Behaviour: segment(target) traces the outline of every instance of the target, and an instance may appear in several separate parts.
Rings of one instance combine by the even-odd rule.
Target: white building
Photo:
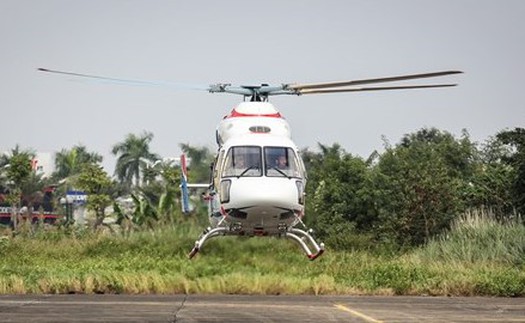
[[[45,152],[37,152],[34,159],[32,161],[32,166],[33,170],[35,170],[37,174],[43,174],[43,177],[50,177],[55,169],[55,165],[54,161],[55,153]]]
[[[34,159],[31,162],[32,169],[38,174],[42,174],[44,178],[45,177],[50,177],[53,172],[54,172],[55,168],[55,152],[37,152]],[[4,152],[3,155],[11,156],[11,153],[9,152]]]

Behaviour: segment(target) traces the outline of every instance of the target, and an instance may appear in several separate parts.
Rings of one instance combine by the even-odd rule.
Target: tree
[[[180,194],[180,172],[179,167],[175,166],[171,161],[157,163],[154,167],[148,169],[151,176],[156,179],[148,182],[150,183],[142,186],[139,190],[139,194],[134,196],[134,201],[136,205],[136,210],[144,210],[147,212],[143,214],[135,214],[133,221],[138,224],[149,223],[155,221],[161,221],[172,224],[181,215],[180,206],[176,199]]]
[[[433,236],[448,228],[452,219],[469,207],[469,197],[472,192],[480,162],[479,152],[475,144],[471,142],[467,132],[463,130],[461,138],[457,139],[450,133],[433,128],[424,128],[414,133],[405,135],[395,147],[387,147],[386,151],[382,154],[375,170],[375,177],[373,181],[381,197],[377,206],[381,225],[381,233],[383,238],[395,241],[399,244],[412,246],[423,243]]]
[[[519,213],[525,214],[525,128],[520,128],[518,127],[513,130],[502,131],[495,136],[504,144],[510,146],[510,152],[506,155],[502,156],[502,161],[513,168],[514,172],[512,183],[512,191],[514,204]]]
[[[112,150],[113,155],[118,156],[116,165],[115,174],[121,183],[124,183],[126,186],[131,187],[135,178],[135,187],[140,186],[141,180],[141,174],[150,164],[159,159],[158,155],[151,152],[149,146],[153,138],[153,134],[149,132],[144,132],[142,135],[138,136],[129,133],[124,141],[115,145]]]
[[[430,149],[434,149],[442,158],[451,176],[458,177],[468,180],[473,174],[475,167],[474,161],[479,157],[477,153],[478,152],[474,143],[470,141],[470,137],[467,131],[463,128],[461,138],[457,139],[450,133],[433,128],[423,128],[414,133],[404,135],[397,146],[407,148],[416,145],[425,145]]]
[[[102,224],[105,217],[105,208],[111,204],[110,192],[112,183],[110,178],[101,166],[93,164],[84,164],[78,176],[75,181],[75,185],[87,194],[87,208],[95,213],[96,219],[94,225],[95,229]]]
[[[42,206],[44,197],[44,188],[50,184],[51,180],[48,178],[44,178],[43,174],[32,171],[27,178],[21,183],[22,205],[26,206],[30,209],[38,210],[39,207]]]
[[[424,243],[428,238],[441,232],[448,227],[449,223],[461,211],[460,188],[460,181],[452,176],[444,156],[442,156],[432,143],[422,144],[413,144],[408,147],[400,146],[388,149],[381,157],[376,170],[374,182],[375,187],[379,194],[377,208],[380,224],[380,232],[383,239],[402,245],[414,246]]]
[[[370,172],[364,160],[347,153],[336,143],[330,147],[319,144],[320,153],[314,153],[303,150],[301,153],[309,173],[309,178],[306,189],[307,195],[306,220],[316,231],[320,238],[332,247],[342,248],[359,247],[360,241],[365,235],[370,233],[375,224],[377,217],[374,208],[369,204],[373,202],[368,187],[368,179]],[[367,244],[369,239],[365,239]]]
[[[2,171],[5,172],[6,183],[5,184],[8,191],[7,200],[12,208],[14,229],[16,230],[17,225],[17,220],[18,216],[17,211],[20,209],[23,196],[29,192],[23,190],[28,182],[28,180],[33,172],[31,162],[35,157],[34,153],[28,150],[21,150],[18,145],[13,149],[12,149],[10,154],[3,155],[0,160],[0,165],[2,165]]]
[[[11,182],[12,185],[19,185],[29,176],[32,171],[31,162],[34,159],[35,155],[32,151],[28,150],[21,150],[18,145],[13,149],[12,149],[10,154],[5,154],[1,156],[0,161],[0,165],[5,173],[7,180]]]
[[[71,150],[63,149],[55,155],[55,172],[53,173],[53,177],[58,180],[61,180],[77,174],[81,171],[82,167],[86,164],[96,164],[102,162],[103,158],[102,156],[94,152],[88,152],[86,147],[82,145],[76,145]]]
[[[468,207],[479,209],[489,209],[498,218],[502,218],[512,216],[515,210],[515,206],[513,200],[513,181],[515,174],[513,167],[503,162],[506,156],[510,156],[511,152],[510,147],[504,144],[497,137],[491,137],[481,147],[479,151],[479,158],[475,164],[474,174],[466,186],[464,198]]]

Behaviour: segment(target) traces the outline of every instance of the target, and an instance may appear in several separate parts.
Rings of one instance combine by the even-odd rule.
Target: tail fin
[[[184,154],[182,154],[180,159],[181,171],[181,185],[180,183],[181,191],[181,200],[182,212],[186,214],[191,212],[193,208],[190,209],[189,193],[188,186],[188,180],[186,162],[186,158]]]
[[[199,184],[194,183],[192,184],[188,183],[188,179],[187,162],[186,156],[183,154],[180,159],[181,173],[181,185],[180,183],[181,191],[181,204],[183,213],[187,214],[193,211],[195,207],[190,200],[190,195],[189,188],[196,189],[209,189],[211,184],[209,183],[203,184],[205,183]]]

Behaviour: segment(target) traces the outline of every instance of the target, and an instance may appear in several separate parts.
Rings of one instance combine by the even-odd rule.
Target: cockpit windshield
[[[261,157],[261,147],[255,146],[238,146],[230,148],[226,156],[225,162],[225,166],[223,170],[223,176],[235,176],[239,177],[244,176],[251,177],[262,176]]]
[[[300,177],[301,174],[297,157],[292,148],[288,147],[265,147],[264,150],[265,162],[266,176],[271,177]]]
[[[224,160],[224,165],[222,173],[222,177],[257,177],[263,175],[262,170],[262,148],[258,146],[234,146],[229,149]],[[302,173],[299,161],[297,156],[293,149],[289,147],[264,147],[264,162],[265,176],[272,177],[278,177],[297,178],[301,177]]]

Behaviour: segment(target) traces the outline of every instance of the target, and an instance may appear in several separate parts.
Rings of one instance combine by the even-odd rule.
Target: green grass
[[[458,223],[448,236],[436,239],[423,248],[398,255],[382,255],[367,251],[335,251],[328,249],[324,255],[311,263],[292,241],[269,238],[253,238],[223,237],[210,240],[193,260],[187,260],[187,254],[201,230],[189,224],[145,232],[136,232],[128,236],[54,231],[43,233],[21,234],[13,238],[0,238],[0,293],[146,293],[169,294],[175,293],[274,294],[308,294],[443,295],[525,296],[525,274],[523,242],[524,227],[517,223],[503,225],[491,222],[492,229],[485,233],[478,227],[472,229],[480,235],[470,236],[463,231],[468,229],[470,222]],[[485,225],[490,220],[480,219]]]

